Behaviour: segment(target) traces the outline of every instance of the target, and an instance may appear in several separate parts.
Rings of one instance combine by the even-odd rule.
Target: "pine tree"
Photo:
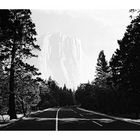
[[[97,61],[96,71],[95,80],[95,84],[99,86],[105,86],[106,82],[105,84],[107,76],[107,75],[109,71],[108,65],[105,57],[104,51],[102,51],[104,50],[100,51]]]
[[[116,84],[114,85],[118,85],[128,91],[128,90],[132,92],[133,91],[137,93],[139,93],[140,91],[140,79],[139,81],[140,73],[140,66],[139,68],[140,60],[140,38],[140,14],[137,15],[131,22],[129,26],[127,26],[127,28],[123,38],[121,38],[123,39],[118,41],[119,47],[119,49],[117,49],[110,62],[110,65],[112,70],[113,78],[113,82]]]
[[[31,12],[32,11],[24,9],[26,10],[1,10],[0,15],[0,39],[1,37],[0,44],[1,48],[0,52],[1,52],[0,60],[5,62],[5,69],[9,70],[9,109],[8,114],[10,115],[10,119],[14,119],[18,117],[16,116],[15,103],[15,92],[14,94],[15,86],[15,78],[16,68],[20,68],[21,67],[32,73],[34,75],[35,75],[39,74],[37,69],[33,66],[29,65],[25,60],[32,57],[36,57],[38,55],[35,55],[31,52],[35,49],[40,50],[39,46],[35,44],[36,40],[35,35],[37,34],[35,30],[35,25],[32,21],[31,16]]]
[[[119,49],[117,49],[110,62],[110,64],[112,75],[112,81],[115,86],[118,89],[119,97],[123,106],[128,106],[124,109],[127,110],[131,111],[134,113],[135,111],[137,118],[138,116],[138,115],[140,104],[139,102],[140,98],[140,65],[139,67],[140,63],[140,14],[138,10],[137,16],[131,16],[132,18],[130,25],[128,25],[125,33],[122,39],[118,41],[119,47]],[[125,104],[124,102],[125,100]]]

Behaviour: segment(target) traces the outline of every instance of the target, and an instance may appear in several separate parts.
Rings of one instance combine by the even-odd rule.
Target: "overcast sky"
[[[42,50],[39,54],[39,59],[33,62],[40,70],[42,72],[42,76],[44,79],[51,75],[50,74],[54,75],[52,72],[48,73],[48,72],[46,60],[47,51],[46,53],[47,43],[48,39],[44,39],[43,36],[47,36],[51,34],[58,33],[78,39],[80,43],[80,54],[81,58],[79,63],[79,72],[80,78],[77,78],[77,82],[74,83],[70,85],[68,80],[66,84],[70,87],[75,87],[77,84],[93,80],[95,73],[95,67],[97,62],[97,58],[100,51],[104,50],[107,59],[108,61],[111,57],[113,53],[118,46],[117,44],[117,40],[122,38],[127,26],[128,25],[130,21],[129,16],[129,10],[71,10],[58,10],[32,10],[32,19],[36,26],[36,30],[38,34],[38,42]],[[52,77],[57,80],[60,85],[64,84],[62,79],[56,79],[58,78],[54,76]],[[41,38],[43,39],[43,43],[41,43]]]

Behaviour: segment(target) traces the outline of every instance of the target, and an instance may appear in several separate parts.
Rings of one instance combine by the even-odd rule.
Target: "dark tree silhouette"
[[[102,51],[104,50],[100,51],[97,61],[96,72],[95,78],[95,82],[94,83],[99,86],[101,86],[99,87],[105,86],[107,77],[108,76],[109,68],[106,60],[105,57],[104,51]]]
[[[140,78],[139,80],[140,74],[140,66],[139,68],[140,60],[140,47],[139,49],[140,41],[139,43],[140,37],[140,24],[139,26],[140,20],[140,14],[132,20],[129,26],[128,25],[125,33],[123,39],[118,41],[119,47],[119,49],[117,49],[111,60],[110,65],[112,70],[114,83],[117,85],[120,84],[121,87],[126,89],[127,91],[129,90],[139,94],[140,90]]]
[[[130,24],[131,25],[128,25],[125,33],[123,38],[120,40],[118,40],[119,47],[120,48],[116,50],[115,55],[114,53],[110,62],[110,66],[112,73],[112,81],[115,86],[119,91],[121,93],[120,98],[123,100],[122,98],[125,98],[125,104],[127,104],[128,111],[134,112],[137,113],[139,109],[140,105],[139,101],[140,99],[140,78],[139,80],[140,74],[140,66],[139,68],[140,60],[140,40],[140,16],[139,9],[137,15],[138,16],[132,16],[133,14],[131,16],[132,20]],[[137,10],[132,10],[132,12],[137,12]]]
[[[25,63],[25,59],[37,56],[32,53],[32,50],[36,49],[40,50],[39,46],[35,44],[36,39],[35,36],[37,34],[35,30],[35,25],[32,21],[31,16],[31,11],[29,10],[2,10],[0,13],[0,19],[1,17],[0,24],[0,36],[1,40],[0,41],[1,51],[1,55],[0,57],[1,61],[5,61],[5,68],[10,71],[9,72],[10,77],[9,78],[9,109],[8,114],[10,115],[10,119],[14,119],[18,117],[16,116],[15,103],[15,94],[14,92],[15,84],[14,80],[16,68],[18,65],[18,67],[22,66],[23,67],[34,75],[35,75],[39,74],[34,66],[30,66],[29,64]]]
[[[74,100],[73,95],[74,97],[72,90],[67,88],[65,84],[63,88],[58,86],[57,82],[53,80],[52,79],[50,76],[48,80],[43,82],[40,86],[40,97],[41,99],[38,105],[37,106],[41,109],[50,108],[48,107],[63,106],[69,106],[74,105]]]
[[[83,107],[89,109],[95,109],[97,105],[95,92],[94,90],[94,86],[89,83],[83,83],[85,84],[80,84],[80,85],[77,89],[75,93],[76,99],[79,104]]]

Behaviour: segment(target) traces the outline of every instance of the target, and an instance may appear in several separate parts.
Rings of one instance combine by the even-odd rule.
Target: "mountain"
[[[43,75],[43,77],[47,78],[50,76],[57,81],[61,85],[65,84],[69,87],[75,87],[78,83],[80,76],[80,66],[81,42],[78,38],[63,34],[59,32],[60,33],[45,34],[40,38],[41,42],[40,43],[42,49],[40,57],[40,69]]]

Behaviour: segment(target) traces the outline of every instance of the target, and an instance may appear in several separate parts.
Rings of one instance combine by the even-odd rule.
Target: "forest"
[[[50,76],[48,80],[41,78],[39,70],[34,65],[30,65],[27,60],[33,57],[37,57],[37,52],[41,51],[40,46],[37,45],[37,41],[36,36],[37,34],[36,29],[31,17],[31,10],[23,9],[25,10],[15,10],[0,10],[0,115],[8,114],[10,117],[10,119],[16,119],[18,114],[23,114],[26,116],[34,111],[41,110],[52,107],[74,106],[76,105],[81,107],[87,109],[111,115],[125,117],[134,118],[138,119],[140,112],[140,10],[131,9],[129,12],[131,21],[127,27],[122,39],[118,40],[118,47],[108,62],[105,55],[104,50],[101,50],[98,56],[97,60],[96,69],[96,73],[93,77],[93,81],[85,83],[81,83],[75,90],[69,89],[66,86],[60,87],[58,83]]]

